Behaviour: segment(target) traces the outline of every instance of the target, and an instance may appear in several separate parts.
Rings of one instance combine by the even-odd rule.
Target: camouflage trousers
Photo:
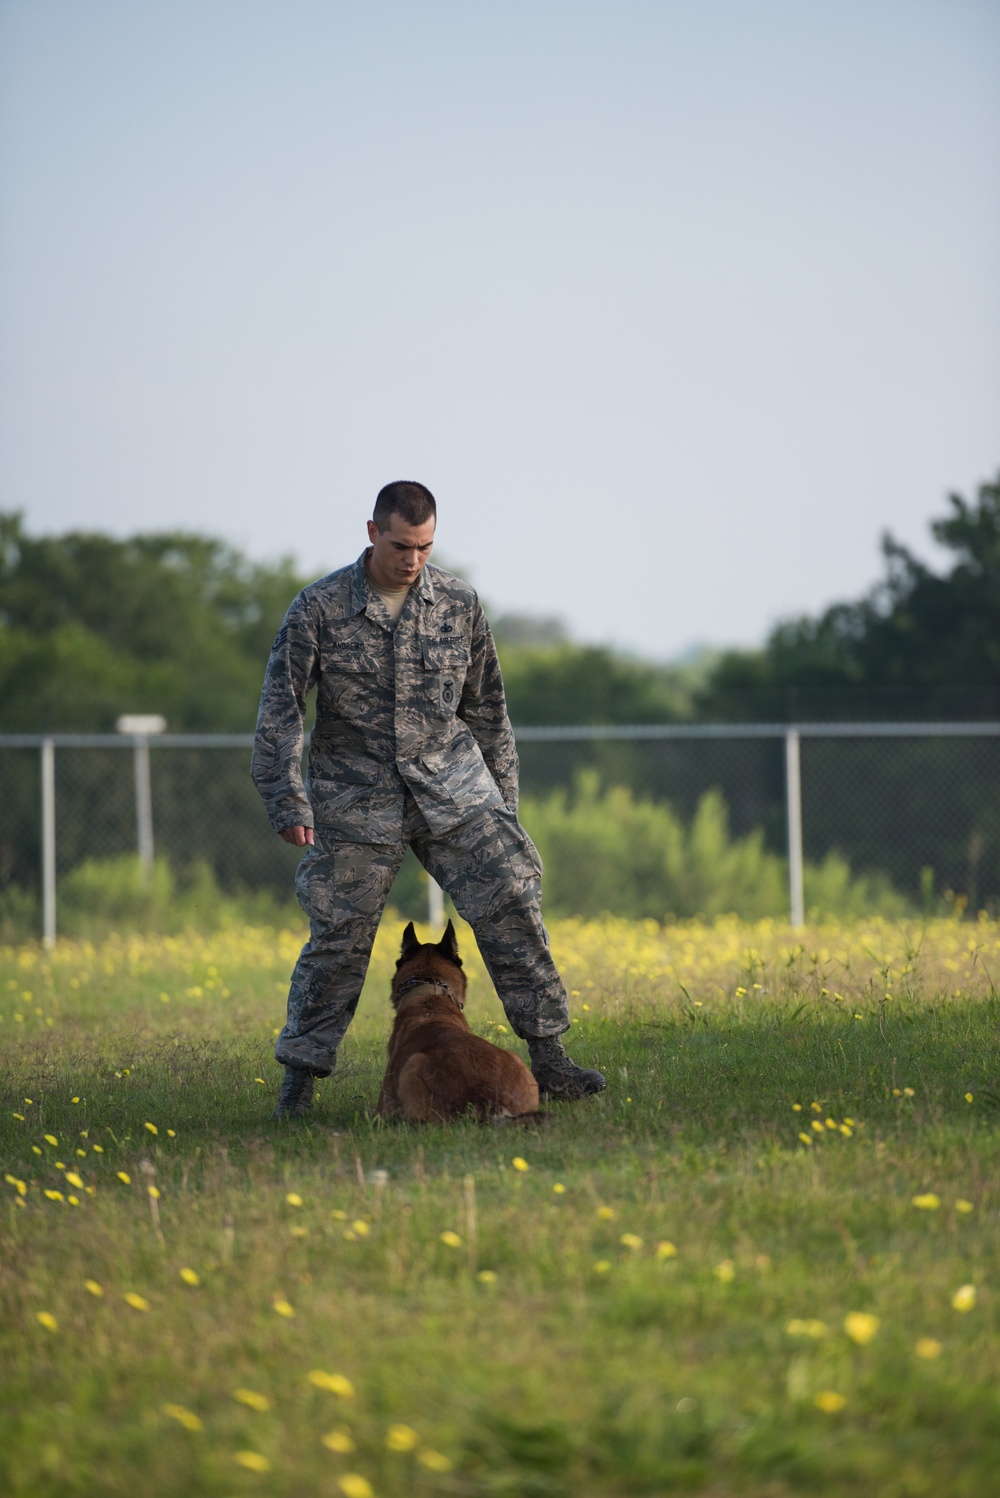
[[[488,810],[442,836],[433,836],[409,794],[401,843],[388,845],[337,842],[317,831],[315,847],[305,849],[296,877],[296,893],[310,921],[310,936],[292,973],[286,1023],[274,1047],[277,1061],[306,1068],[323,1077],[333,1069],[337,1047],[356,1011],[380,917],[408,844],[423,866],[451,897],[459,914],[472,926],[482,957],[515,1033],[522,1038],[557,1035],[569,1028],[567,994],[552,959],[540,909],[541,861],[515,815],[504,808]]]

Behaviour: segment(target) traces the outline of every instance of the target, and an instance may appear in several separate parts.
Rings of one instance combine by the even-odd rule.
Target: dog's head
[[[440,985],[448,991],[460,1007],[464,1006],[467,982],[459,955],[453,922],[449,920],[442,938],[436,943],[421,943],[411,921],[406,927],[403,934],[400,953],[392,986],[392,1001],[395,1008],[408,991],[417,986],[417,979]]]

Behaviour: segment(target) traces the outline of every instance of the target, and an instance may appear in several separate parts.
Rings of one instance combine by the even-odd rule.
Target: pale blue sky
[[[419,477],[439,496],[441,549],[466,565],[495,608],[563,614],[575,632],[665,658],[692,641],[756,642],[776,618],[858,593],[878,575],[877,537],[886,526],[927,552],[926,520],[1000,468],[1000,7],[987,0],[329,0],[0,0],[0,506],[24,509],[33,529],[186,527],[219,533],[261,557],[290,551],[315,575],[356,557],[375,490],[392,477]]]

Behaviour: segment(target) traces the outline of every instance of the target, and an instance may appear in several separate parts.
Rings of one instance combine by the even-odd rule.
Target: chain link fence
[[[588,787],[592,805],[612,787],[627,787],[630,805],[670,806],[680,824],[691,825],[711,792],[725,805],[730,842],[756,837],[761,850],[782,862],[789,918],[799,925],[807,913],[808,870],[836,853],[855,877],[876,876],[912,908],[957,898],[972,911],[1000,905],[1000,723],[853,723],[625,726],[621,727],[535,727],[518,730],[524,821],[544,824],[554,804],[569,809]],[[57,898],[83,867],[132,855],[148,866],[153,855],[188,882],[209,872],[217,889],[237,895],[257,894],[288,902],[298,854],[272,834],[248,774],[251,735],[0,735],[0,908],[51,941],[57,931]],[[392,898],[408,914],[427,907],[427,882],[410,855]],[[627,807],[620,799],[603,802],[602,814],[619,817]]]

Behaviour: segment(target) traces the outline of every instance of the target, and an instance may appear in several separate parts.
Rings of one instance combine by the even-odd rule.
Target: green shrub
[[[570,793],[560,788],[544,798],[524,798],[519,813],[545,861],[545,906],[554,915],[598,916],[606,913],[639,918],[714,916],[732,912],[749,919],[788,914],[788,871],[787,860],[766,849],[761,829],[739,838],[730,838],[726,803],[717,790],[702,795],[690,826],[685,826],[669,804],[636,798],[626,786],[601,789],[596,774],[583,772]],[[806,907],[815,915],[900,914],[906,903],[881,876],[854,878],[844,858],[831,852],[820,865],[805,868]]]
[[[283,925],[302,921],[298,905],[278,902],[269,891],[240,890],[229,894],[220,888],[210,866],[202,860],[178,874],[165,859],[157,858],[148,870],[134,854],[105,860],[87,859],[60,880],[58,895],[58,928],[61,935],[97,938],[111,931],[134,930],[172,934],[190,927],[208,931],[241,924]]]

